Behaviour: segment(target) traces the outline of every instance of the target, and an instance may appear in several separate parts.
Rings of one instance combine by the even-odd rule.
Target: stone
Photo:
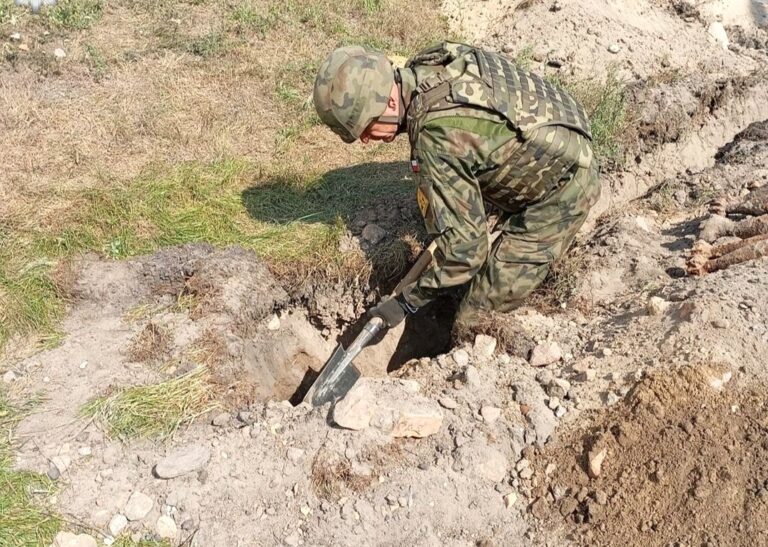
[[[452,355],[453,359],[458,366],[464,367],[469,364],[469,355],[466,350],[461,349],[457,349],[459,350],[454,351]]]
[[[223,412],[216,415],[211,422],[213,426],[219,427],[223,427],[230,423],[231,416],[228,412]]]
[[[124,509],[123,513],[129,521],[135,521],[140,520],[147,516],[152,509],[154,503],[152,499],[148,496],[139,491],[135,491],[131,495]]]
[[[614,43],[609,45],[607,49],[609,53],[616,54],[618,54],[621,50],[621,46],[618,44]]]
[[[730,322],[726,319],[719,318],[712,320],[712,323],[715,328],[724,329],[728,328],[730,326]]]
[[[555,0],[550,7],[550,11],[554,12],[558,12],[562,9],[562,5],[560,1],[559,0]]]
[[[473,349],[475,355],[485,358],[491,358],[496,350],[497,344],[497,340],[493,337],[482,334],[478,334],[475,339]]]
[[[503,480],[507,473],[508,469],[507,458],[498,450],[488,445],[485,441],[479,440],[471,440],[457,449],[455,455],[454,470],[466,473],[473,477],[482,479],[497,483]]]
[[[620,397],[616,394],[612,392],[608,392],[606,396],[606,403],[608,406],[612,406],[617,403],[620,399]]]
[[[411,437],[422,438],[436,433],[441,427],[443,418],[442,411],[436,402],[421,395],[419,384],[412,380],[394,380],[387,378],[361,378],[345,396],[334,405],[332,412],[332,420],[341,427],[354,430],[361,430],[372,427],[394,437]]]
[[[529,467],[526,468],[519,472],[519,477],[522,479],[527,480],[533,477],[534,473],[534,472],[533,468]]]
[[[449,410],[457,409],[458,403],[453,399],[449,397],[440,397],[437,402],[443,407]]]
[[[715,21],[710,24],[707,29],[707,33],[725,50],[727,50],[730,44],[728,36],[723,23]]]
[[[541,387],[534,381],[521,378],[513,387],[515,394],[515,399],[520,405],[521,411],[534,430],[535,442],[542,447],[551,436],[557,424],[557,420],[544,402],[544,393]],[[526,436],[526,441],[530,440]]]
[[[176,449],[155,465],[154,472],[157,477],[163,479],[170,479],[198,471],[204,468],[210,459],[211,455],[210,449],[206,447],[198,445],[188,445]]]
[[[476,367],[469,365],[465,368],[463,375],[466,383],[471,386],[478,386],[481,382],[479,373]]]
[[[547,385],[547,394],[551,397],[555,397],[561,399],[565,398],[568,394],[571,388],[571,384],[566,380],[559,378],[555,378]]]
[[[554,378],[554,374],[550,370],[546,369],[542,369],[536,374],[535,378],[541,385],[546,386],[553,382]]]
[[[504,494],[503,499],[505,508],[510,509],[513,507],[516,502],[518,497],[517,493],[513,492],[510,493],[505,495]]]
[[[275,331],[279,330],[281,323],[279,318],[275,313],[271,318],[267,324],[267,329],[271,331]]]
[[[386,230],[385,230],[376,224],[371,223],[364,227],[361,234],[362,238],[371,244],[375,245],[385,238],[387,234]]]
[[[20,41],[22,37],[20,33],[16,32],[11,34],[10,35],[9,37],[11,41]]]
[[[557,418],[561,418],[567,413],[567,409],[563,406],[558,406],[555,411],[555,415]]]
[[[550,397],[550,398],[548,402],[548,407],[552,410],[556,410],[560,405],[560,399],[556,397]]]
[[[547,500],[543,497],[539,497],[531,506],[531,512],[537,519],[541,520],[545,519],[548,515],[549,511]]]
[[[289,447],[287,451],[287,457],[292,463],[296,464],[304,457],[305,451],[301,449],[294,447]]]
[[[83,446],[78,449],[78,454],[81,456],[85,456],[83,457],[89,456],[92,454],[92,450],[90,446]]]
[[[62,474],[68,469],[71,464],[71,458],[66,455],[58,455],[60,456],[55,456],[51,459],[51,463],[56,467],[60,474]]]
[[[113,516],[109,523],[108,527],[110,534],[114,537],[119,536],[125,529],[128,525],[128,519],[122,514],[118,514]]]
[[[606,505],[608,501],[608,496],[606,492],[602,490],[597,490],[595,493],[595,498],[596,502],[600,505]]]
[[[555,342],[544,342],[534,347],[530,357],[530,364],[535,367],[545,366],[560,361],[563,355],[560,346]]]
[[[3,382],[7,384],[10,384],[16,381],[18,378],[17,374],[13,371],[10,370],[3,374]]]
[[[294,532],[288,536],[284,539],[285,544],[291,547],[297,547],[300,543],[300,538],[298,532]]]
[[[491,406],[486,405],[481,407],[480,413],[486,423],[492,424],[500,417],[501,413],[501,409]]]
[[[591,381],[595,380],[597,374],[595,370],[587,369],[577,375],[577,381],[584,382]]]
[[[178,533],[177,527],[175,521],[170,516],[164,515],[159,517],[156,523],[156,529],[158,536],[162,539],[174,540]]]
[[[563,517],[566,517],[574,512],[578,507],[578,501],[572,497],[568,497],[563,499],[560,504],[560,512]]]
[[[57,467],[57,466],[50,462],[49,465],[48,472],[47,470],[47,475],[50,479],[55,481],[59,479],[61,475],[61,473]]]
[[[590,452],[588,459],[588,473],[591,478],[596,478],[600,475],[605,458],[607,454],[607,450],[608,449],[604,448],[598,451],[594,451]]]
[[[53,54],[55,58],[60,60],[65,58],[66,56],[66,52],[61,48],[56,48],[53,53]]]
[[[91,536],[87,534],[76,534],[68,532],[59,532],[54,539],[52,547],[97,547],[97,541]]]
[[[670,303],[659,297],[653,295],[646,304],[646,310],[649,315],[656,316],[664,314],[670,306]]]

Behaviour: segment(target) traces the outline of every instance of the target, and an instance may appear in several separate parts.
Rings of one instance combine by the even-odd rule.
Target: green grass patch
[[[107,73],[108,65],[106,58],[100,49],[90,44],[86,44],[85,47],[84,61],[94,81],[99,82],[103,80]]]
[[[221,32],[217,31],[213,31],[190,40],[187,45],[187,50],[194,55],[206,58],[222,54],[226,49],[226,36]]]
[[[11,547],[25,547],[35,545],[49,545],[61,525],[58,517],[50,513],[44,506],[46,499],[54,494],[54,486],[47,477],[34,473],[11,470],[11,432],[21,415],[20,411],[12,406],[2,392],[0,392],[0,545]]]
[[[5,23],[10,20],[13,14],[15,5],[13,0],[0,0],[0,25]]]
[[[245,2],[235,6],[230,16],[231,20],[235,23],[236,29],[241,31],[247,29],[256,31],[263,36],[267,34],[277,23],[279,15],[275,8],[271,8],[265,11],[255,7],[249,2]]]
[[[115,540],[111,547],[171,547],[171,543],[166,540],[162,540],[142,539],[135,543],[129,536],[121,536]]]
[[[127,439],[139,437],[164,439],[169,437],[182,425],[189,423],[197,417],[215,408],[214,391],[206,367],[199,367],[189,373],[167,381],[152,385],[128,387],[87,403],[81,410],[83,415],[96,418],[114,438]]]
[[[68,30],[81,30],[89,28],[101,18],[103,7],[101,0],[59,0],[56,5],[51,7],[46,10],[46,14],[49,21],[56,26]]]

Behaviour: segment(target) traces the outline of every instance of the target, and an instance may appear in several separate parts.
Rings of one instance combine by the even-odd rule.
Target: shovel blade
[[[305,396],[303,401],[308,402],[313,406],[320,406],[338,399],[344,396],[358,380],[361,374],[352,361],[355,355],[350,355],[340,343]]]

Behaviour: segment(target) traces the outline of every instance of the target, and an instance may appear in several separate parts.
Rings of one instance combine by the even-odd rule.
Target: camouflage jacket
[[[588,120],[581,109],[566,93],[515,67],[508,59],[483,52],[500,74],[514,70],[517,77],[491,83],[496,95],[490,97],[472,88],[479,85],[482,92],[487,88],[477,82],[481,79],[479,67],[473,64],[473,48],[448,43],[418,55],[396,74],[402,93],[402,105],[408,114],[400,130],[408,132],[411,146],[412,165],[418,181],[417,200],[429,234],[436,237],[437,249],[433,266],[402,292],[410,303],[420,307],[435,298],[440,289],[460,285],[471,280],[485,261],[488,251],[486,220],[486,202],[502,211],[513,213],[541,200],[556,189],[564,173],[578,166],[588,166],[592,160]],[[446,67],[440,49],[450,48],[457,58]],[[563,125],[569,128],[567,139],[553,137]],[[425,109],[423,98],[442,84],[442,91],[433,92]],[[527,93],[527,109],[521,107],[526,101],[514,96]],[[452,75],[452,81],[445,87],[446,74]],[[439,62],[429,64],[430,54]],[[547,93],[557,98],[549,102]]]

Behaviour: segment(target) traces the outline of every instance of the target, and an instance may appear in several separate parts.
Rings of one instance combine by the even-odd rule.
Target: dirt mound
[[[568,537],[582,544],[599,545],[756,545],[765,542],[765,523],[768,516],[768,464],[763,455],[768,446],[765,385],[752,384],[749,388],[721,387],[731,376],[709,367],[686,367],[673,372],[651,374],[632,389],[624,401],[610,410],[598,413],[587,427],[580,428],[545,450],[541,463],[542,471],[552,462],[558,467],[538,489],[539,498],[532,506],[535,515],[557,526],[564,526]],[[601,454],[605,456],[601,466],[596,462]]]

